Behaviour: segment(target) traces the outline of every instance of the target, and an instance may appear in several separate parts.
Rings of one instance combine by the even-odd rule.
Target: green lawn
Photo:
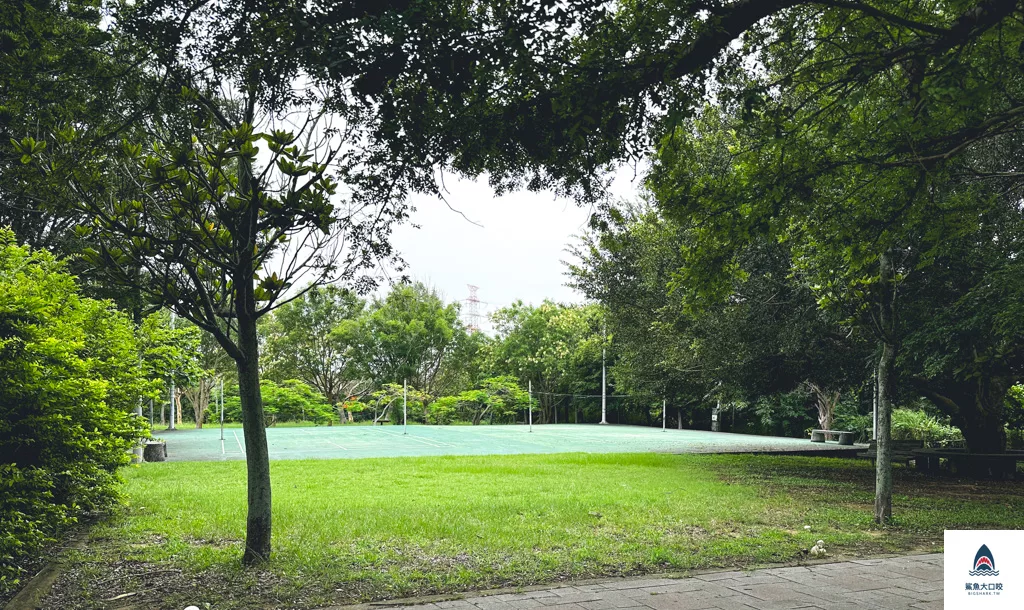
[[[871,522],[873,472],[868,463],[822,458],[633,454],[565,454],[274,462],[274,559],[264,572],[245,572],[238,567],[244,528],[245,468],[242,462],[148,464],[126,472],[128,507],[124,514],[93,528],[90,547],[70,558],[76,568],[57,590],[80,608],[125,592],[173,607],[208,601],[216,608],[248,608],[289,604],[297,607],[501,586],[518,586],[585,577],[755,565],[800,560],[819,538],[834,556],[856,556],[915,549],[940,550],[943,528],[1024,528],[1024,486],[1016,483],[963,483],[897,471],[896,524],[882,531]]]

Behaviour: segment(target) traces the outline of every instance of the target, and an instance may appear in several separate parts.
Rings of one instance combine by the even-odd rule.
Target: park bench
[[[850,431],[823,430],[816,429],[811,431],[811,442],[826,442],[826,438],[829,436],[837,436],[839,445],[854,445],[854,433]]]
[[[924,442],[920,440],[890,440],[891,450],[891,460],[894,462],[902,462],[909,466],[909,462],[916,459],[915,451],[924,448]],[[873,463],[877,456],[877,449],[876,440],[871,440],[867,450],[858,454],[858,457],[869,458]]]
[[[941,472],[941,460],[945,460],[946,468],[950,474],[966,476],[977,479],[1017,479],[1017,463],[1024,460],[1024,451],[1009,451],[1002,453],[983,454],[979,453],[971,453],[964,449],[922,449],[913,451],[916,468],[920,471],[931,473]]]

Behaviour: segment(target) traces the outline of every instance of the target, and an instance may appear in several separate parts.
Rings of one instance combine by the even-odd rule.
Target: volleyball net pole
[[[529,380],[528,383],[529,401],[528,399],[529,405],[529,432],[533,433],[532,432],[532,380]]]
[[[224,381],[222,376],[219,380],[219,400],[220,406],[220,428],[221,430],[220,439],[223,443],[224,439]]]

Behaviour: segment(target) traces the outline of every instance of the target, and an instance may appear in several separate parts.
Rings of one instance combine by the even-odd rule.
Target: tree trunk
[[[206,413],[209,408],[214,381],[212,378],[202,378],[195,385],[183,390],[183,394],[191,406],[193,411],[196,429],[202,429]]]
[[[243,565],[253,565],[269,559],[271,548],[271,488],[268,446],[265,427],[265,420],[259,381],[257,332],[255,318],[239,318],[239,347],[243,357],[235,362],[237,366],[246,457],[248,502],[245,548],[243,559]]]
[[[916,380],[915,387],[944,413],[950,417],[953,424],[961,429],[968,449],[973,453],[996,453],[1005,451],[1006,446],[1004,401],[1013,381],[1010,377],[997,376],[983,372],[977,376],[966,380],[959,380],[942,384],[932,384],[925,380]]]
[[[840,397],[840,393],[835,391],[829,391],[814,383],[809,381],[804,383],[811,390],[818,412],[818,417],[819,429],[824,430],[831,430],[834,415],[835,407],[838,403]]]
[[[1003,417],[994,415],[991,411],[986,412],[979,409],[973,413],[973,417],[965,417],[961,427],[968,450],[972,453],[1000,453],[1006,450],[1006,437]]]
[[[879,393],[877,421],[877,436],[875,522],[884,523],[892,518],[891,424],[893,368],[896,355],[896,347],[894,341],[895,328],[894,307],[894,274],[891,251],[887,250],[879,256],[881,292],[879,306],[879,321],[881,340],[881,353],[877,368]]]

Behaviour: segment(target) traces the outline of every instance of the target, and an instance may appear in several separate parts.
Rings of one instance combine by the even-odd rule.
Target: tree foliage
[[[81,297],[73,277],[49,254],[18,246],[10,230],[0,230],[0,492],[0,591],[18,584],[23,559],[34,555],[83,513],[106,509],[116,497],[117,469],[129,462],[129,449],[148,433],[144,421],[133,413],[149,384],[139,366],[138,347],[130,320],[109,303]]]

